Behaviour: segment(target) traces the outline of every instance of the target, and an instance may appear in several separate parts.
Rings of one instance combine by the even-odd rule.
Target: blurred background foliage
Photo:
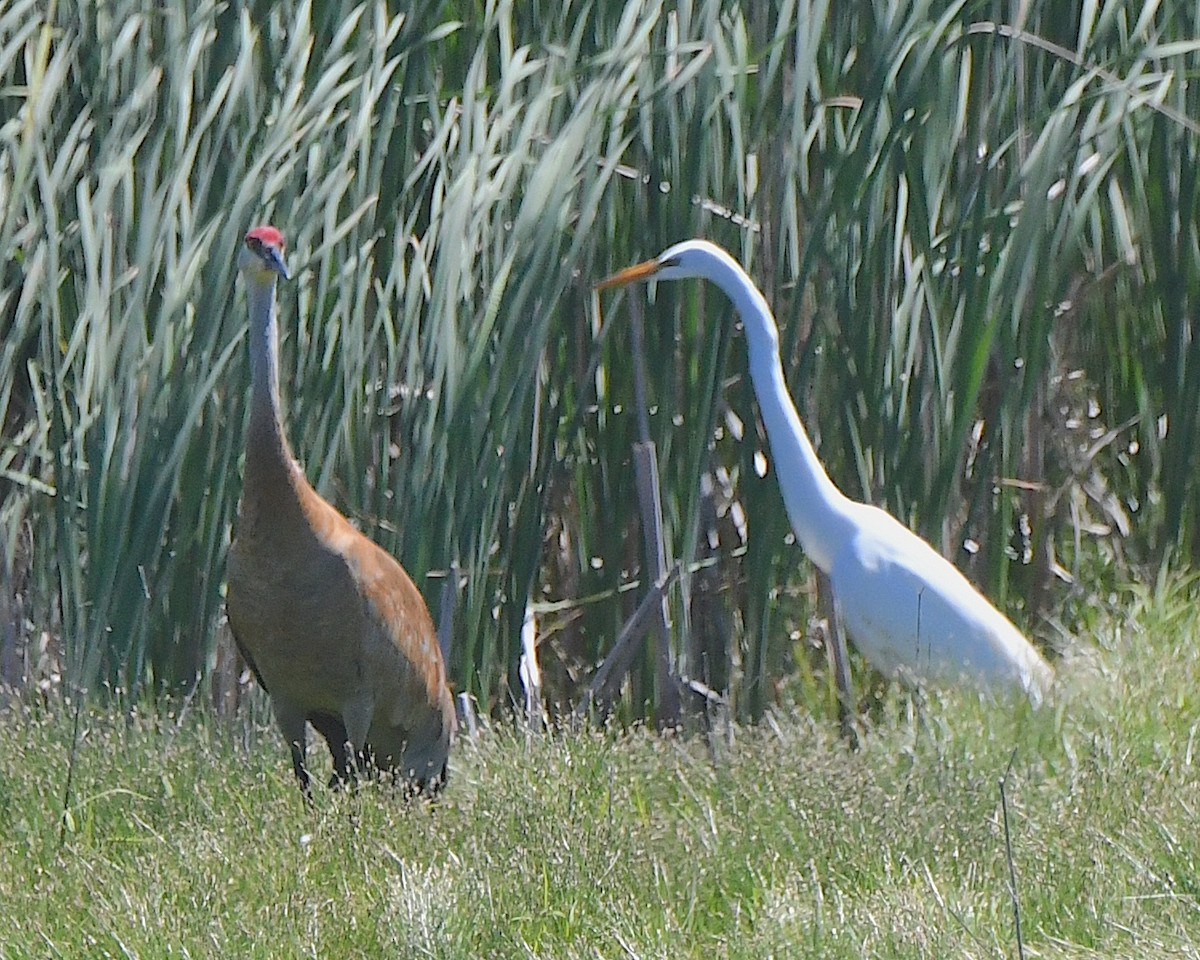
[[[450,667],[453,683],[493,711],[517,700],[521,624],[535,615],[546,693],[556,710],[573,702],[646,589],[631,449],[637,438],[630,309],[643,309],[649,383],[645,417],[659,457],[667,554],[685,570],[671,594],[675,670],[713,686],[743,719],[782,699],[833,712],[807,563],[792,540],[756,411],[736,321],[720,293],[689,282],[595,298],[591,282],[687,236],[708,236],[740,258],[775,307],[790,385],[831,475],[846,493],[886,506],[942,549],[1020,624],[1051,649],[1072,637],[1080,605],[1103,603],[1113,585],[1200,555],[1196,442],[1200,404],[1198,132],[1200,45],[1194,6],[1149,2],[650,2],[185,2],[9,0],[0,16],[0,672],[15,687],[115,689],[127,696],[227,688],[238,671],[222,635],[224,558],[236,505],[249,370],[234,257],[247,227],[270,220],[288,234],[294,281],[280,287],[286,427],[315,486],[408,566],[435,611],[451,563],[462,571]],[[625,687],[629,716],[652,706],[655,662],[643,657]]]

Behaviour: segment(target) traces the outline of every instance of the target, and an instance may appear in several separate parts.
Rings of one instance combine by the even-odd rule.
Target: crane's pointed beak
[[[594,284],[594,289],[598,291],[626,285],[653,277],[663,266],[659,260],[653,259],[626,268]]]
[[[267,247],[265,261],[268,266],[273,269],[286,280],[290,280],[290,273],[283,259],[282,253],[273,247]]]

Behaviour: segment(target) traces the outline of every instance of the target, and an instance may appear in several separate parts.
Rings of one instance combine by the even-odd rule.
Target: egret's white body
[[[733,303],[742,320],[748,344],[750,372],[772,452],[775,471],[793,529],[805,553],[830,580],[836,607],[852,642],[871,664],[888,676],[943,683],[966,680],[987,688],[1020,688],[1038,703],[1054,677],[1051,668],[1020,631],[933,547],[881,508],[851,500],[837,489],[820,463],[786,386],[779,352],[777,327],[766,300],[739,264],[726,251],[704,240],[690,240],[672,246],[655,259],[626,269],[600,283],[600,287],[623,285],[637,280],[701,278],[714,282]]]

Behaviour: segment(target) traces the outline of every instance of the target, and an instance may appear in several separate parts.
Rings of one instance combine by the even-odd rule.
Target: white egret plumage
[[[1018,688],[1039,703],[1054,677],[1051,667],[1020,631],[932,546],[881,508],[849,499],[835,486],[820,462],[789,393],[780,358],[777,327],[766,300],[736,260],[718,246],[703,240],[690,240],[672,246],[656,258],[621,271],[596,285],[600,289],[647,280],[706,279],[715,283],[732,302],[743,322],[749,353],[749,367],[789,519],[803,550],[817,567],[828,576],[838,614],[856,648],[882,673],[914,682],[955,683],[967,680],[987,689]]]

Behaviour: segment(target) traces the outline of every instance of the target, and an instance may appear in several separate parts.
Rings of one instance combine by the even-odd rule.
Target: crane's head
[[[238,262],[239,268],[245,275],[247,279],[262,283],[271,282],[277,275],[290,280],[290,274],[284,260],[286,242],[281,232],[273,226],[265,225],[251,229],[246,235],[244,245],[240,252]]]
[[[731,265],[740,272],[734,260],[721,248],[706,240],[694,239],[674,244],[657,257],[624,269],[596,284],[596,289],[601,290],[650,279],[669,280],[689,278],[718,279],[721,274],[728,272]]]

